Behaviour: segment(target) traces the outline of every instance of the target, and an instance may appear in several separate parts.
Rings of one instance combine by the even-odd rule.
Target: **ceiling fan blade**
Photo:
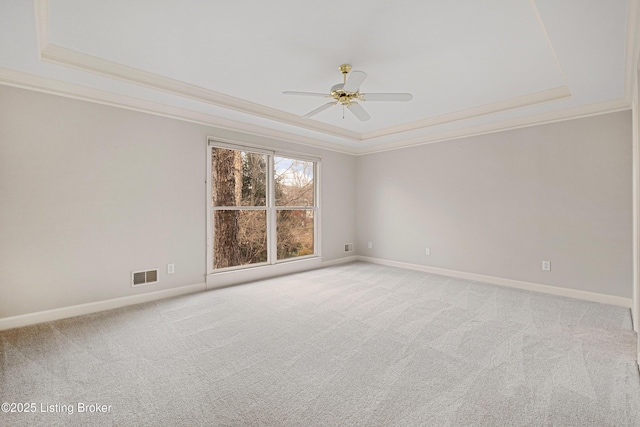
[[[303,117],[311,117],[323,111],[336,104],[336,102],[329,102],[319,107],[304,115]]]
[[[347,80],[342,89],[346,92],[357,92],[360,86],[367,76],[366,72],[358,71],[352,71],[348,76]]]
[[[307,92],[291,91],[284,91],[283,94],[288,95],[295,95],[308,96],[325,97],[329,97],[329,95],[322,93]]]
[[[367,94],[362,94],[361,99],[365,101],[408,101],[414,98],[410,93],[365,93]]]
[[[370,119],[370,116],[364,109],[360,104],[353,102],[346,106],[358,119],[362,121],[366,121]]]

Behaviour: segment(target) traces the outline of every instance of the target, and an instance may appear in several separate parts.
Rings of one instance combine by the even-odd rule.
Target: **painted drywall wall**
[[[345,253],[344,248],[345,243],[356,243],[356,176],[356,157],[328,151],[323,156],[321,175],[322,183],[321,193],[322,237],[322,251],[323,260],[332,260],[347,256],[352,256],[356,252]],[[331,169],[326,165],[331,164]]]
[[[322,156],[322,247],[323,261],[345,257],[343,243],[355,241],[355,158],[348,155],[250,136],[176,120],[0,85],[0,318],[157,291],[205,282],[206,268],[205,203],[206,147],[208,135],[255,144],[263,144]],[[130,272],[159,267],[161,280],[158,284],[135,288],[130,287]],[[167,263],[175,263],[175,274],[166,274]]]
[[[609,114],[491,134],[358,157],[357,163],[357,246],[359,255],[465,272],[632,298],[632,122],[630,111]],[[551,260],[551,272],[541,271],[542,260]],[[432,255],[425,255],[425,248],[430,248]]]

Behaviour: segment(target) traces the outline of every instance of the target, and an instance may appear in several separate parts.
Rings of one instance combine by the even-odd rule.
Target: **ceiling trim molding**
[[[176,80],[52,44],[49,39],[49,0],[34,0],[40,59],[57,64],[75,68],[146,87],[248,114],[353,141],[367,141],[385,136],[422,129],[444,124],[535,105],[566,98],[571,96],[568,86],[563,86],[445,114],[362,134],[324,123],[254,103]],[[549,46],[554,54],[553,47]]]
[[[322,140],[224,118],[141,99],[66,82],[7,68],[0,67],[0,84],[15,87],[106,105],[204,125],[255,136],[275,139],[281,141],[353,155],[357,153],[357,149]]]
[[[632,108],[626,98],[621,98],[568,109],[538,114],[533,116],[505,120],[498,122],[461,129],[436,133],[432,135],[405,140],[379,144],[367,147],[361,147],[358,151],[358,155],[363,155],[395,150],[451,140],[511,130],[546,124],[571,120],[628,110]]]
[[[7,68],[0,67],[0,85],[16,87],[129,110],[136,111],[232,131],[244,134],[273,139],[350,155],[363,155],[395,150],[450,140],[551,123],[604,114],[631,109],[630,105],[625,98],[556,111],[457,130],[441,132],[426,136],[363,147],[349,147],[339,144],[224,118],[105,91]]]
[[[519,128],[624,110],[630,108],[634,81],[638,69],[637,62],[640,58],[640,0],[628,0],[625,54],[625,98],[554,111],[531,116],[429,135],[363,147],[350,147],[316,138],[308,137],[162,104],[112,93],[0,67],[0,84],[14,86],[178,119],[239,132],[282,140],[348,154],[367,154]],[[362,134],[223,94],[52,44],[49,38],[49,0],[34,0],[35,19],[39,57],[43,60],[124,81],[248,114],[351,141],[374,143],[376,138],[419,130],[426,130],[431,127],[526,107],[570,97],[571,93],[566,85],[521,96]],[[530,0],[563,78],[565,77],[541,18],[534,0]]]
[[[567,86],[561,86],[556,88],[546,90],[509,99],[499,101],[434,117],[427,118],[422,120],[367,133],[362,134],[362,142],[381,137],[430,127],[479,117],[529,106],[545,103],[570,97],[571,93]]]
[[[305,118],[223,94],[183,82],[158,75],[52,44],[49,37],[49,0],[34,0],[35,21],[39,58],[53,63],[91,72],[184,97],[238,111],[243,113],[257,116],[318,132],[357,141],[361,140],[360,133]]]
[[[356,132],[302,117],[200,87],[114,62],[49,43],[40,53],[42,59],[57,64],[71,67],[157,90],[217,106],[264,118],[310,130],[355,141],[360,141],[360,134]]]
[[[570,97],[571,93],[568,87],[563,86],[454,112],[362,134],[257,104],[227,95],[106,60],[49,43],[40,54],[42,59],[54,63],[90,72],[183,97],[287,124],[354,141],[365,141],[381,137],[469,119],[549,102]]]
[[[627,5],[626,42],[625,40],[625,96],[630,104],[633,98],[634,82],[638,69],[640,57],[640,9],[639,0],[628,0]]]

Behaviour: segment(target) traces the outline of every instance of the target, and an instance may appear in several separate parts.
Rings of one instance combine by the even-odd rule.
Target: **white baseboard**
[[[628,298],[552,286],[515,280],[439,268],[362,256],[349,256],[328,261],[320,262],[313,266],[307,265],[305,269],[309,269],[327,267],[355,261],[360,261],[420,271],[503,286],[602,303],[632,308],[632,300]],[[206,282],[153,292],[78,305],[4,318],[0,318],[0,330],[9,329],[112,309],[206,290]],[[290,271],[278,273],[285,274],[297,271],[297,267]],[[210,284],[209,289],[217,287]]]
[[[141,294],[83,304],[4,318],[0,318],[0,330],[4,330],[72,317],[162,299],[202,291],[213,288],[235,284],[239,279],[243,282],[265,278],[263,271],[249,269],[249,275],[259,274],[255,277],[236,277],[232,280],[219,280],[223,276],[218,276],[218,282],[213,286],[201,283]],[[317,258],[300,262],[283,263],[278,270],[272,272],[276,275],[287,274],[317,268],[331,266],[359,260],[357,256],[351,256],[322,262]],[[230,273],[229,277],[234,276]]]
[[[4,318],[0,318],[0,330],[4,330],[45,322],[92,313],[162,299],[206,290],[206,283],[199,283],[180,287],[124,297],[95,302],[71,306]]]
[[[631,309],[633,299],[572,289],[516,280],[478,274],[445,269],[441,268],[407,263],[363,256],[356,256],[358,260],[371,263],[396,267],[420,271],[452,277],[493,284],[508,287],[549,294],[601,303],[624,307]]]

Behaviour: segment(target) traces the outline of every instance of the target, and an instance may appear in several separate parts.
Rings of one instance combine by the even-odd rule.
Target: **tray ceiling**
[[[347,147],[400,146],[468,128],[536,117],[569,115],[629,108],[625,84],[633,50],[626,39],[637,32],[635,19],[628,19],[626,0],[472,0],[423,2],[370,0],[309,2],[244,0],[235,2],[122,0],[102,1],[72,0],[37,0],[33,3],[2,0],[0,38],[1,66],[6,75],[15,71],[180,110],[198,113],[235,123],[275,130]],[[409,102],[361,102],[372,118],[363,123],[337,105],[309,119],[299,117],[328,101],[321,98],[285,96],[283,90],[326,92],[343,78],[337,68],[343,62],[368,73],[361,92],[411,92],[415,98]]]

